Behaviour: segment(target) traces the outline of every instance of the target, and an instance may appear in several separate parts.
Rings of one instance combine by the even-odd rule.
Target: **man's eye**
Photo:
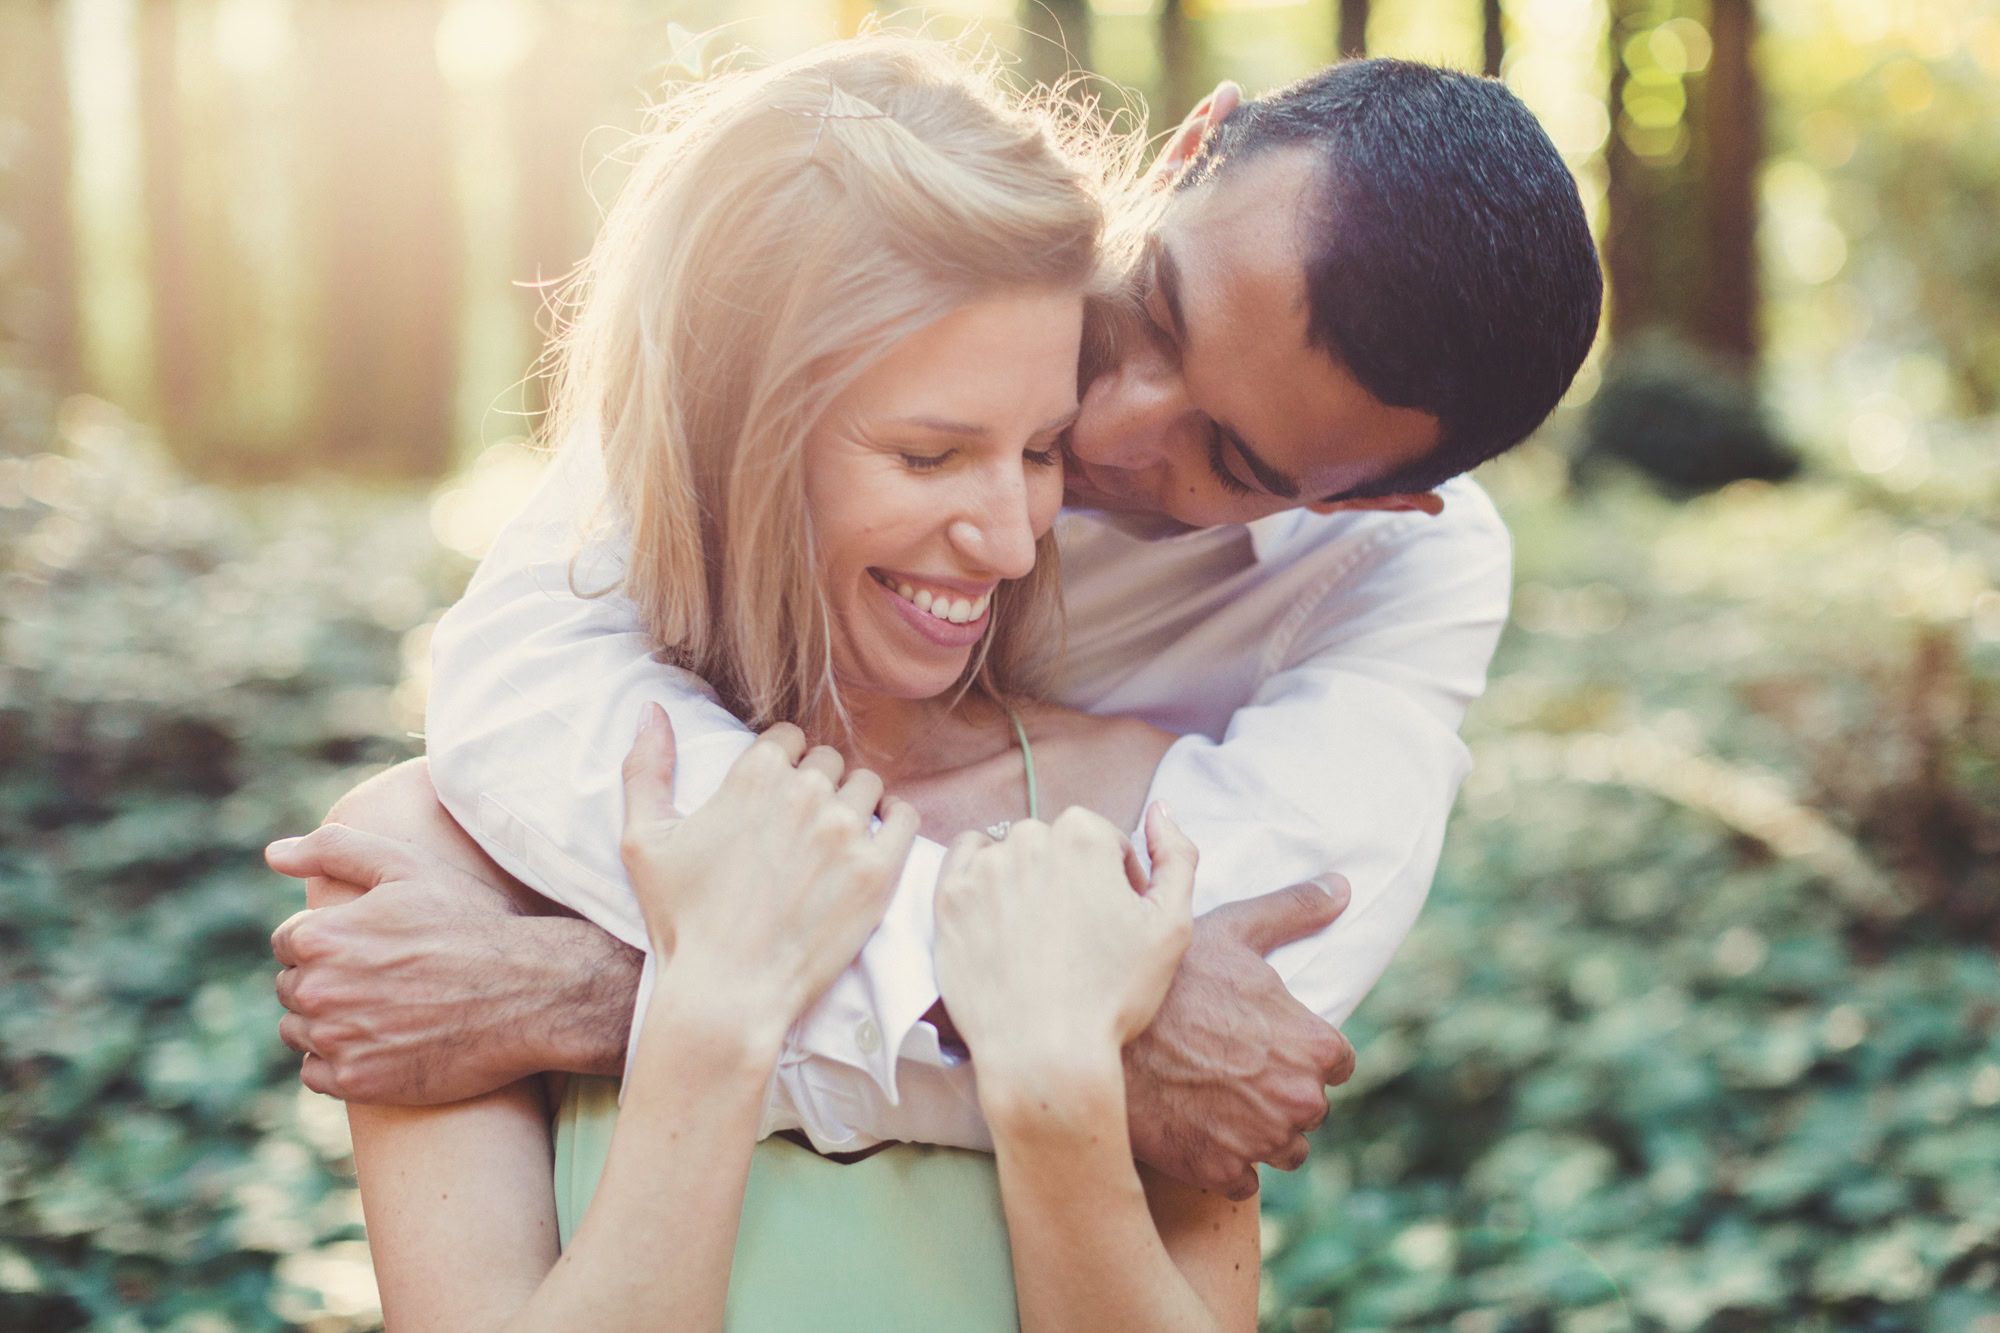
[[[905,453],[899,455],[900,460],[905,467],[914,471],[927,471],[939,469],[952,457],[952,451],[936,455],[917,455]]]
[[[1209,426],[1207,448],[1209,468],[1216,479],[1231,494],[1245,496],[1256,494],[1255,489],[1238,479],[1227,467],[1221,430],[1212,421]]]

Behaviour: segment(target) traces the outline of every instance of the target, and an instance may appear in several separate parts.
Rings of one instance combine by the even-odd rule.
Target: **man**
[[[1062,534],[1071,639],[1058,696],[1094,711],[1134,714],[1184,735],[1161,763],[1153,785],[1203,851],[1196,938],[1159,1018],[1126,1052],[1134,1150],[1169,1175],[1241,1196],[1255,1187],[1254,1163],[1296,1166],[1351,1055],[1334,1029],[1380,974],[1421,908],[1467,755],[1455,732],[1504,623],[1509,574],[1506,531],[1464,471],[1525,437],[1563,394],[1594,337],[1602,284],[1573,180],[1531,114],[1497,83],[1398,61],[1350,62],[1248,104],[1226,83],[1188,118],[1158,168],[1173,185],[1130,288],[1133,325],[1084,372]],[[460,896],[443,922],[428,915],[452,872],[421,854],[330,830],[272,857],[288,873],[341,875],[370,892],[293,919],[275,935],[287,1041],[305,1052],[308,1085],[361,1100],[436,1101],[471,1095],[542,1068],[616,1071],[645,943],[618,864],[619,764],[643,700],[660,699],[674,715],[683,805],[705,798],[749,737],[688,679],[653,661],[630,603],[574,596],[571,557],[591,496],[559,462],[542,493],[502,539],[435,641],[441,675],[453,683],[431,701],[432,777],[444,805],[508,873],[623,937],[571,920],[469,910]],[[966,1069],[940,1043],[927,944],[937,848],[919,845],[881,931],[794,1032],[765,1128],[803,1128],[823,1150],[853,1150],[888,1137],[979,1146],[984,1139]],[[407,773],[344,800],[335,817],[450,849],[457,830],[407,815],[430,797]],[[1304,884],[1337,871],[1352,883],[1352,904]]]

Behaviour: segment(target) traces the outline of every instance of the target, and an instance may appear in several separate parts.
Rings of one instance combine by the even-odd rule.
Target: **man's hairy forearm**
[[[523,1017],[550,1071],[615,1076],[622,1075],[644,955],[587,921],[565,917],[520,918],[519,927],[534,937],[525,951],[547,964],[539,994],[522,994]]]

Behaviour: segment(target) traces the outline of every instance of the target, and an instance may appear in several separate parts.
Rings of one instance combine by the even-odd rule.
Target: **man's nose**
[[[1166,456],[1166,447],[1177,424],[1187,418],[1192,409],[1182,377],[1176,369],[1153,357],[1133,358],[1091,384],[1072,435],[1071,448],[1081,460],[1094,466],[1137,471],[1157,464]]]

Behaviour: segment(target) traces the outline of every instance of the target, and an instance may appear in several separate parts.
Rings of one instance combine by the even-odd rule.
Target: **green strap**
[[[1039,819],[1038,791],[1032,752],[1024,727],[1015,709],[1008,704],[1007,712],[1022,753],[1028,799],[1028,818]]]

